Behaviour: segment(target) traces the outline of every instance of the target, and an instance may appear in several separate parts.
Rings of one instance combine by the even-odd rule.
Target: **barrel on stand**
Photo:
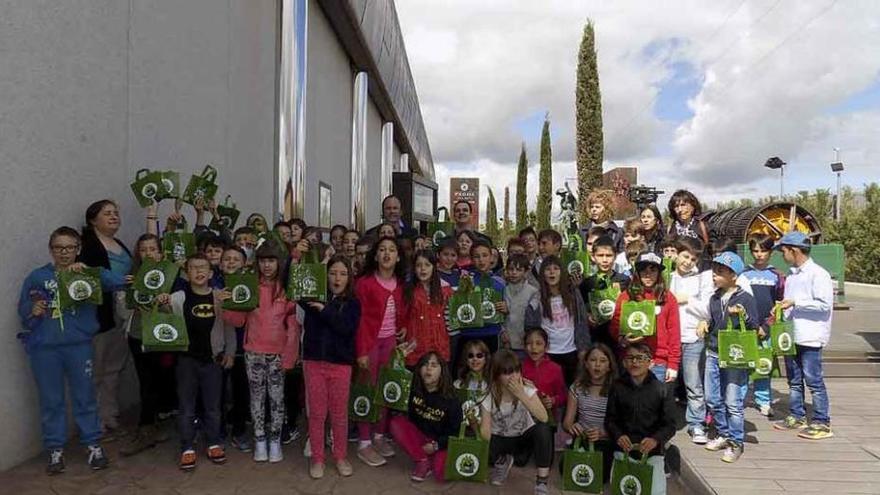
[[[706,223],[711,239],[729,238],[738,243],[746,243],[749,236],[756,234],[767,234],[778,240],[784,233],[796,230],[807,234],[811,239],[813,244],[820,244],[822,233],[819,223],[815,216],[803,207],[790,202],[773,202],[762,206],[746,207],[741,207],[725,210],[708,212],[701,217]]]

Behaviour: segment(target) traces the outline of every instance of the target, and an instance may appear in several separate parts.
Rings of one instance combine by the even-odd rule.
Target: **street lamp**
[[[784,193],[784,166],[787,164],[778,157],[771,157],[765,162],[764,166],[769,169],[780,169],[780,200],[782,200]]]
[[[837,161],[830,164],[831,171],[837,174],[837,179],[836,196],[835,205],[835,220],[840,222],[841,216],[841,174],[844,169],[844,165],[841,161]],[[839,160],[839,150],[835,148],[838,160]]]

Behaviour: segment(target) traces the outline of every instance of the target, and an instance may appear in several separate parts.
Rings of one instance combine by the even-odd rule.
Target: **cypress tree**
[[[528,158],[527,160],[525,142],[522,142],[521,149],[517,169],[516,200],[515,210],[516,222],[516,230],[518,231],[524,228],[528,223],[527,194]]]
[[[576,150],[578,185],[578,198],[583,202],[591,190],[602,187],[602,170],[604,147],[601,98],[595,41],[594,27],[591,19],[584,28],[578,56],[576,91]],[[581,222],[586,221],[586,210],[581,204]]]
[[[499,231],[497,210],[496,201],[492,189],[487,185],[488,194],[486,212],[486,227],[485,232],[487,236],[493,240],[493,242],[497,242]]]
[[[509,215],[510,211],[510,201],[509,187],[505,186],[504,191],[504,211],[502,229],[503,232],[506,236],[510,230],[510,219]]]
[[[537,224],[536,228],[539,230],[550,228],[550,215],[552,203],[552,166],[549,113],[545,118],[542,132],[540,154],[539,187],[537,202]]]

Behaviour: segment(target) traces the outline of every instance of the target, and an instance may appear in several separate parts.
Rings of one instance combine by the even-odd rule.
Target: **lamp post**
[[[780,194],[779,198],[782,200],[784,193],[784,166],[787,164],[778,157],[773,157],[769,158],[765,163],[764,166],[769,169],[780,169]]]
[[[841,176],[844,169],[844,164],[840,161],[839,156],[840,148],[834,148],[835,154],[835,162],[831,163],[830,166],[831,170],[836,174],[837,178],[836,190],[835,209],[834,215],[835,221],[840,221],[841,217]]]

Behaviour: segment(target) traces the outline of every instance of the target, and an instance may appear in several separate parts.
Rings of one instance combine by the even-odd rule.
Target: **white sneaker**
[[[253,460],[256,462],[265,462],[269,460],[267,442],[266,440],[258,440],[254,442],[254,447]]]
[[[770,405],[762,405],[758,406],[758,410],[760,414],[768,418],[770,418],[774,416],[774,412]]]
[[[695,428],[691,430],[691,438],[693,443],[699,445],[704,445],[708,443],[709,439],[705,432],[702,428]]]
[[[269,442],[269,463],[275,463],[283,461],[283,454],[280,439],[276,439]]]
[[[705,444],[704,449],[711,451],[719,451],[727,447],[728,441],[724,438],[719,436],[714,439],[710,440]]]

